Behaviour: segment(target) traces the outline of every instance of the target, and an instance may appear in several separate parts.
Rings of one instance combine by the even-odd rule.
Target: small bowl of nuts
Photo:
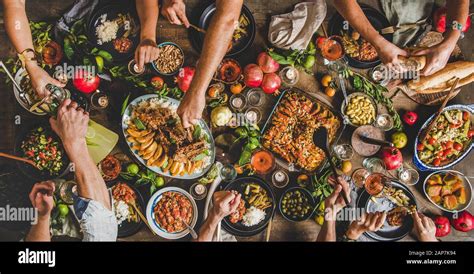
[[[341,107],[341,112],[344,116],[344,121],[348,124],[357,127],[365,125],[369,125],[373,124],[377,116],[377,105],[373,99],[369,96],[364,93],[360,92],[356,92],[349,95],[343,103]]]
[[[158,45],[159,52],[159,56],[156,60],[152,62],[152,66],[155,70],[157,72],[162,75],[168,76],[176,74],[180,70],[184,63],[184,53],[182,49],[176,44],[172,42],[165,42]]]

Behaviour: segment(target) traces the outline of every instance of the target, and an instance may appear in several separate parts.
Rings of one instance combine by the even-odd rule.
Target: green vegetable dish
[[[59,173],[63,167],[64,164],[62,160],[63,152],[59,141],[54,137],[50,131],[46,130],[42,127],[38,127],[30,132],[22,143],[21,148],[24,154],[24,157],[34,162],[39,170],[44,171],[48,171],[50,175],[54,176],[59,175]]]
[[[417,147],[417,152],[418,156],[423,163],[437,167],[451,162],[461,155],[470,144],[473,136],[474,136],[474,131],[471,127],[471,113],[457,109],[445,111],[440,115],[432,129],[427,134],[425,140],[419,140]]]

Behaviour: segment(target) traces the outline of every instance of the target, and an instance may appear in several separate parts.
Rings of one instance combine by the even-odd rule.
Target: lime
[[[67,205],[63,204],[59,204],[58,207],[59,215],[63,217],[67,216],[69,212],[69,209]]]
[[[154,183],[156,187],[160,187],[164,186],[165,182],[164,178],[160,176],[158,176],[157,178],[156,176],[155,182],[156,183]]]
[[[132,163],[127,166],[127,172],[131,174],[136,175],[139,171],[139,166],[137,164],[133,163]]]

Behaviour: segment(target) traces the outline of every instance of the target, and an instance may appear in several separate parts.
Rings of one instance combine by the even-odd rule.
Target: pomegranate
[[[446,30],[446,19],[447,9],[446,7],[442,7],[437,10],[433,16],[434,16],[434,21],[435,27],[437,32],[444,33]],[[462,31],[462,32],[466,32],[470,27],[471,23],[471,18],[468,16],[467,20],[464,25]],[[452,26],[448,26],[449,28]]]
[[[273,73],[278,71],[279,67],[279,63],[276,62],[268,53],[264,52],[263,52],[258,55],[257,62],[260,67],[264,73]]]
[[[185,67],[181,68],[175,80],[180,90],[184,92],[187,92],[189,88],[195,73],[195,68],[193,67]]]
[[[42,51],[42,58],[44,63],[48,65],[55,65],[59,63],[63,56],[63,51],[60,45],[57,43],[51,40],[44,47]]]
[[[264,92],[268,94],[272,94],[276,92],[277,92],[281,85],[281,78],[275,73],[268,73],[270,74],[265,74],[263,80],[262,85],[261,87]]]
[[[383,161],[385,165],[387,170],[393,170],[398,168],[402,165],[403,161],[403,158],[401,153],[400,150],[394,147],[384,147],[381,151],[381,158]]]
[[[95,74],[90,71],[86,70],[78,69],[80,70],[76,70],[75,75],[73,80],[73,84],[76,89],[84,93],[90,93],[94,91],[99,87],[100,83],[100,78]]]
[[[456,217],[458,218],[453,218],[451,222],[453,226],[456,230],[464,232],[468,232],[472,230],[474,225],[474,218],[469,212],[465,211],[463,211]]]
[[[434,222],[436,226],[436,232],[435,236],[438,237],[444,237],[450,234],[451,230],[451,228],[450,223],[448,218],[444,216],[437,216],[434,220]]]
[[[246,86],[252,88],[259,87],[262,83],[264,76],[263,72],[259,66],[255,64],[248,64],[244,69],[244,82]]]

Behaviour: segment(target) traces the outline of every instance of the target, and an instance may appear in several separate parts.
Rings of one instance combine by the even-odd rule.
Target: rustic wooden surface
[[[252,48],[238,59],[243,63],[254,62],[256,57],[268,44],[266,37],[270,16],[291,11],[294,4],[301,2],[297,0],[274,0],[270,1],[256,0],[244,1],[252,11],[258,26],[258,33]],[[0,89],[2,93],[2,106],[0,110],[0,151],[12,152],[16,127],[13,119],[19,115],[24,120],[38,119],[21,110],[13,96],[11,87],[4,84],[4,75],[0,75]],[[277,212],[273,222],[271,241],[315,241],[320,228],[314,221],[310,220],[299,223],[291,223],[284,220]],[[197,60],[198,54],[192,47],[187,30],[182,27],[170,25],[164,18],[160,18],[157,28],[159,41],[172,41],[178,43],[185,51],[187,58],[186,62],[192,64]],[[45,1],[38,1],[28,0],[27,5],[27,13],[31,20],[54,20],[73,3],[73,0],[53,0],[44,5]],[[399,110],[416,110],[420,115],[420,122],[425,119],[437,109],[419,106],[408,98],[401,91],[394,96],[395,107]],[[421,211],[431,214],[442,214],[426,198],[422,191],[421,181],[416,187],[410,187],[414,192]],[[3,26],[3,21],[0,21],[0,59],[11,56],[15,53],[8,42]],[[474,35],[472,29],[459,44],[467,60],[474,60],[473,48]],[[320,92],[316,77],[312,75],[303,75],[297,86],[309,92]],[[162,239],[152,235],[144,225],[140,232],[131,237],[119,240],[130,241],[161,241]],[[463,88],[463,91],[451,103],[474,104],[471,91],[472,85]],[[472,154],[453,168],[460,171],[469,176],[474,176],[470,163],[474,158]],[[464,233],[454,232],[444,240],[459,241],[474,241],[474,232]],[[204,1],[192,0],[186,1],[188,14],[196,12]],[[263,241],[265,237],[265,231],[260,234],[249,238],[239,238],[240,241]],[[406,161],[411,161],[412,139],[403,151]],[[107,125],[108,121],[105,115],[99,114],[92,119]],[[170,182],[188,189],[192,182]],[[344,133],[342,142],[347,142],[353,132],[349,130]],[[336,106],[341,101],[342,93],[338,92],[333,100]],[[353,161],[354,169],[360,165],[362,159],[354,156]],[[417,128],[407,128],[407,136],[415,136]],[[0,158],[0,173],[9,172],[1,166],[8,162]],[[361,1],[378,8],[378,1],[374,0]],[[24,193],[17,194],[26,197],[32,184],[24,186]],[[328,20],[334,11],[330,0],[328,4]],[[318,65],[315,69],[315,76],[325,69]],[[402,240],[413,241],[413,237],[409,236]],[[470,205],[470,211],[474,213],[474,205]],[[203,202],[198,202],[199,208],[203,208]],[[277,198],[281,194],[280,190],[276,192]],[[269,103],[275,99],[268,98]],[[2,13],[0,8],[0,18]]]

